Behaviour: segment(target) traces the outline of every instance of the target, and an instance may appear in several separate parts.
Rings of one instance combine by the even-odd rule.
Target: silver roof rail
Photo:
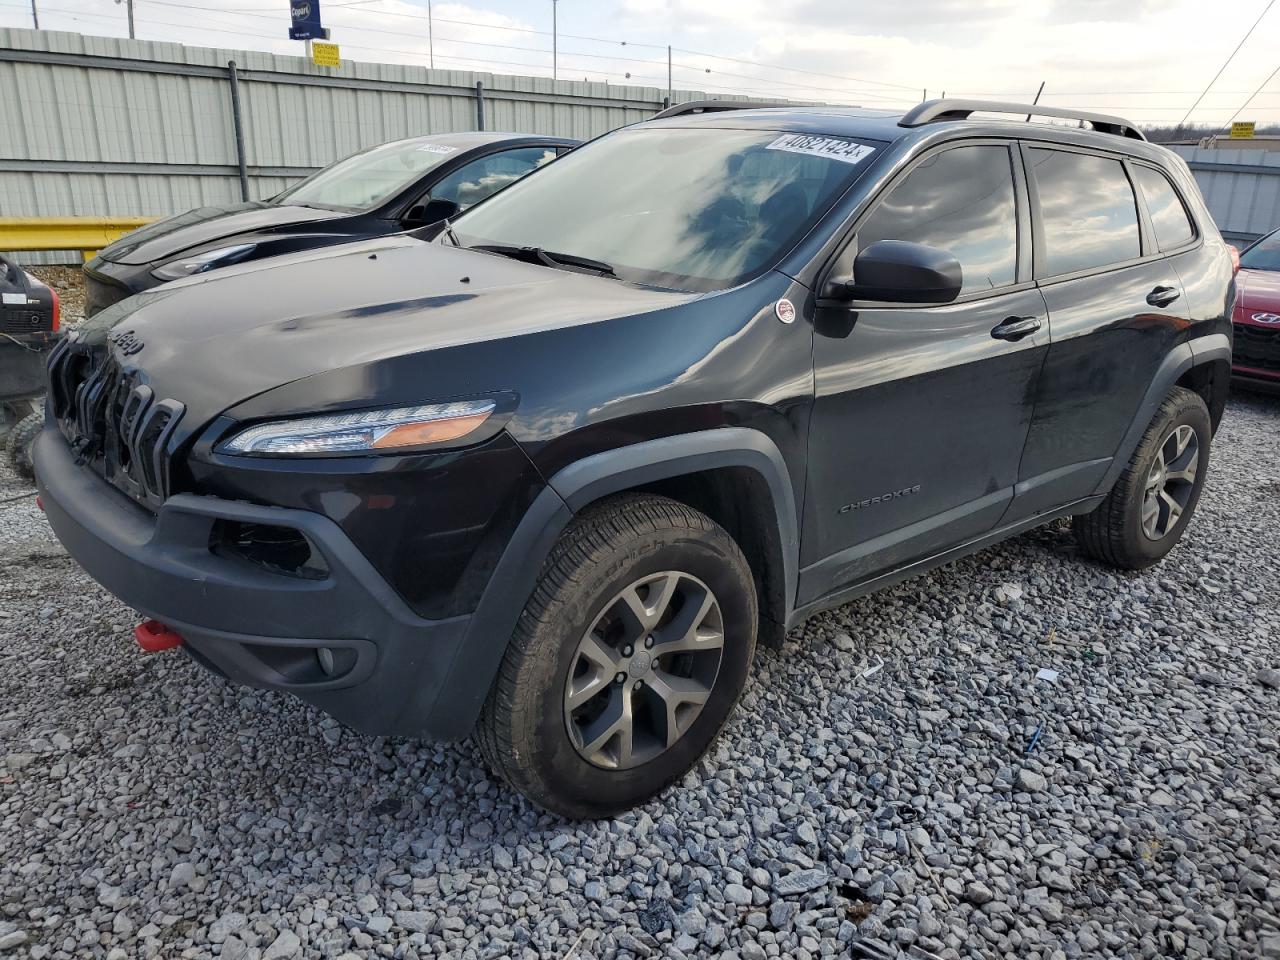
[[[667,107],[650,118],[652,120],[663,119],[677,116],[745,109],[786,108],[790,104],[754,101],[714,100],[708,99],[685,102]]]
[[[1127,120],[1115,116],[1076,110],[1012,102],[962,99],[935,99],[920,103],[905,114],[898,123],[903,127],[917,127],[933,122],[967,119],[974,112],[1010,114],[1050,117],[1087,122],[1095,131],[1146,141],[1145,135]]]

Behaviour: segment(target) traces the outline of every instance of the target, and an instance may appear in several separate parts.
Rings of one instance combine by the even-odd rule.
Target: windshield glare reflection
[[[359,210],[367,209],[385,202],[424,173],[452,156],[458,148],[424,139],[413,139],[389,143],[352,155],[323,169],[277,196],[275,202]]]
[[[573,152],[535,176],[515,184],[494,201],[480,205],[454,222],[455,229],[466,246],[491,244],[539,248],[608,262],[623,279],[697,291],[733,286],[772,266],[869,163],[870,148],[848,150],[851,141],[827,138],[828,143],[846,147],[842,156],[825,156],[779,147],[779,132],[716,129],[652,128],[621,131]]]

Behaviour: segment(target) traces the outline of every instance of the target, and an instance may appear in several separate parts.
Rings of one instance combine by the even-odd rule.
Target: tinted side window
[[[1054,276],[1116,263],[1139,257],[1141,246],[1135,195],[1119,160],[1054,150],[1031,149],[1029,153],[1038,189],[1045,244],[1047,275]]]
[[[1134,166],[1135,176],[1144,196],[1158,246],[1162,251],[1172,249],[1192,239],[1195,232],[1183,205],[1173,186],[1164,174],[1152,168]]]
[[[858,250],[876,241],[885,239],[912,241],[948,251],[961,262],[963,282],[962,294],[1013,284],[1016,278],[1017,230],[1014,190],[1009,153],[1004,146],[971,146],[947,150],[925,160],[888,194],[858,230]]]
[[[557,157],[555,148],[530,147],[500,152],[480,158],[461,167],[438,182],[430,191],[431,198],[452,200],[465,209],[521,178],[540,166]]]

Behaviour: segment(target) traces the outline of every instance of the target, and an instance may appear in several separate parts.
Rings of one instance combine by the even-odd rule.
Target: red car
[[[1238,294],[1234,314],[1233,378],[1243,385],[1280,390],[1280,230],[1276,230],[1257,241],[1241,253],[1237,285]]]

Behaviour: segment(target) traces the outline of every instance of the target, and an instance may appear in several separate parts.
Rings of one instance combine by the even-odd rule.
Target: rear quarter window
[[[1184,205],[1171,182],[1164,174],[1155,169],[1143,166],[1134,166],[1135,178],[1143,194],[1158,246],[1161,251],[1171,250],[1191,240],[1195,234],[1194,228],[1188,216]]]

